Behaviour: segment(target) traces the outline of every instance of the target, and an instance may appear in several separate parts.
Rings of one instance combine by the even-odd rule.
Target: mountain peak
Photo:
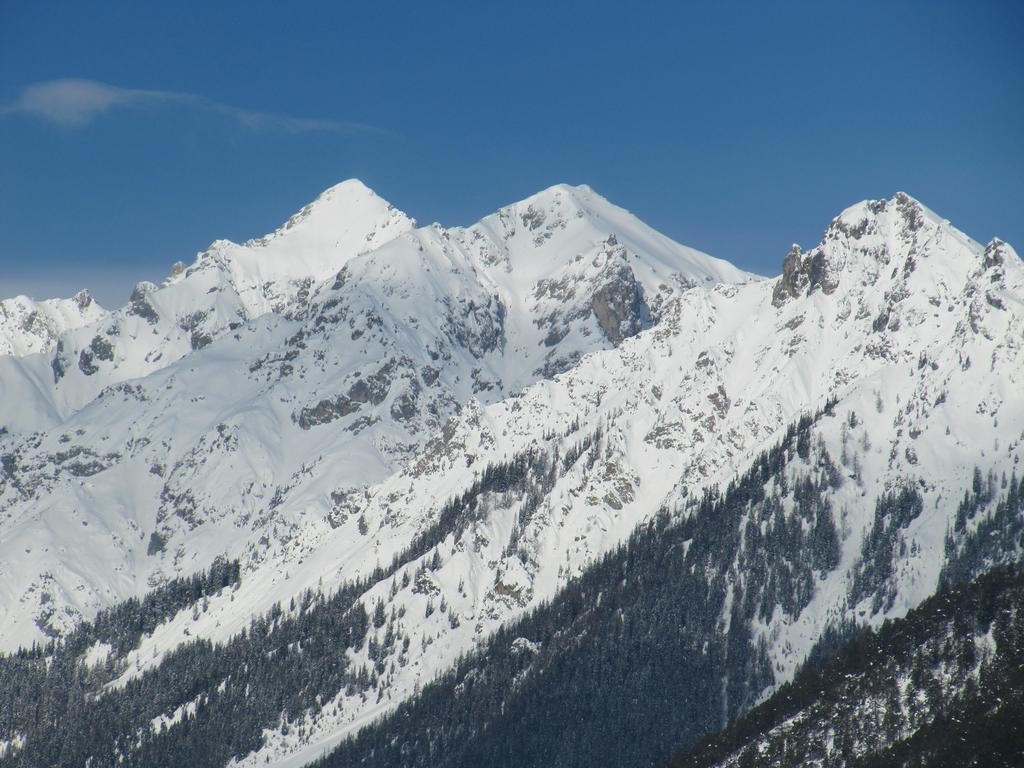
[[[74,294],[72,299],[79,308],[79,309],[84,310],[93,304],[94,300],[88,289],[83,289]]]
[[[9,355],[18,357],[51,350],[61,334],[107,317],[107,311],[96,302],[87,290],[81,290],[71,298],[53,298],[38,301],[23,295],[7,299],[0,299],[0,356]]]
[[[284,224],[272,233],[258,239],[247,241],[246,246],[265,246],[274,239],[302,232],[303,236],[318,242],[334,239],[338,234],[353,228],[398,226],[404,229],[415,227],[415,222],[384,199],[358,179],[352,178],[331,186],[289,218]]]
[[[416,226],[416,222],[384,199],[358,179],[352,178],[329,187],[291,216],[273,232],[240,244],[227,240],[216,240],[201,254],[190,268],[176,263],[164,284],[180,282],[205,265],[217,265],[232,273],[234,282],[239,285],[260,285],[281,281],[321,281],[337,272],[348,259],[376,248]]]
[[[941,225],[947,222],[912,196],[902,191],[897,193],[890,199],[864,200],[847,208],[834,219],[826,233],[834,230],[844,234],[852,235],[856,238],[863,234],[864,230],[869,226],[866,222],[884,221],[887,226],[896,228],[905,233],[914,233],[923,227]]]
[[[327,204],[331,204],[337,207],[351,205],[358,205],[369,199],[378,198],[384,207],[391,207],[386,200],[380,199],[375,191],[358,178],[349,178],[329,187],[319,194],[316,199],[305,207],[317,207]]]
[[[577,264],[576,272],[591,264],[596,269],[607,262],[610,254],[634,271],[643,283],[642,271],[650,280],[650,290],[657,292],[660,286],[679,279],[684,284],[744,283],[758,278],[726,262],[680,244],[646,224],[631,212],[612,203],[588,186],[557,183],[519,201],[505,206],[465,230],[473,244],[490,243],[490,252],[482,256],[485,263],[501,263],[527,280],[550,279],[555,271]]]
[[[327,188],[320,196],[321,197],[338,193],[352,193],[359,194],[363,193],[376,194],[373,190],[361,180],[355,177],[343,180]]]
[[[530,209],[547,211],[567,205],[574,210],[585,206],[590,198],[596,198],[605,202],[603,198],[595,193],[590,187],[584,185],[576,186],[566,183],[556,183],[502,208],[501,211],[521,211]]]
[[[794,244],[783,262],[783,273],[773,291],[773,304],[778,307],[791,298],[818,290],[827,295],[835,291],[843,281],[867,285],[909,276],[920,263],[930,271],[945,271],[965,276],[982,257],[984,250],[979,244],[955,228],[946,220],[905,192],[898,192],[889,199],[865,200],[848,207],[832,220],[818,245],[806,252]]]
[[[457,729],[498,722],[495,688],[516,672],[514,713],[548,691],[573,691],[574,681],[548,678],[550,670],[593,669],[618,658],[614,679],[628,680],[630,661],[654,637],[666,672],[694,647],[696,689],[715,692],[715,716],[785,682],[819,639],[852,620],[881,624],[929,594],[953,555],[977,563],[978,542],[1003,515],[992,491],[1019,462],[1024,364],[1024,269],[1002,240],[981,249],[906,194],[844,210],[811,249],[789,248],[781,279],[763,282],[675,242],[584,186],[554,185],[467,228],[401,230],[409,221],[355,179],[328,189],[273,237],[244,246],[223,241],[164,286],[139,283],[127,308],[85,323],[76,303],[0,306],[0,335],[51,353],[0,358],[0,650],[74,631],[13,671],[41,682],[15,701],[20,764],[45,764],[68,740],[31,717],[33,691],[76,696],[68,711],[132,713],[132,717],[69,722],[74,754],[144,764],[182,751],[199,735],[234,765],[302,765],[398,707],[415,715],[382,721],[437,735],[416,698],[427,679],[445,696],[465,688]],[[415,744],[401,726],[345,744],[400,745],[374,764],[399,765],[402,745]],[[975,497],[987,476],[993,510],[957,508],[976,472]],[[689,682],[674,677],[660,711],[677,714]],[[75,673],[85,663],[94,671],[84,687],[48,671]],[[197,669],[218,671],[197,681],[180,674],[184,653]],[[596,621],[574,621],[583,602]],[[687,593],[710,596],[688,610]],[[220,717],[249,707],[241,721]]]

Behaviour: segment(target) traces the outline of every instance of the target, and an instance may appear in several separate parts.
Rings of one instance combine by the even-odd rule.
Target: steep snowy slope
[[[518,354],[510,359],[518,366],[524,356],[530,369],[548,375],[567,369],[587,352],[605,347],[605,339],[615,344],[657,322],[668,299],[694,285],[739,284],[750,282],[752,276],[721,260],[677,244],[610,203],[585,186],[557,185],[483,219],[471,228],[451,230],[450,237],[485,273],[500,301],[508,308],[507,338]],[[513,370],[504,375],[520,386],[525,380]]]
[[[92,299],[87,291],[81,291],[70,299],[54,299],[35,301],[25,296],[0,300],[0,356],[10,355],[18,357],[52,350],[62,333],[102,320],[108,313]]]
[[[274,233],[243,245],[217,240],[188,267],[178,262],[160,287],[148,282],[138,283],[127,306],[108,315],[104,311],[71,326],[46,345],[36,345],[43,354],[15,359],[0,358],[0,425],[24,432],[51,429],[96,398],[105,388],[155,372],[212,342],[217,337],[269,312],[284,313],[304,305],[313,285],[336,273],[350,258],[371,250],[413,227],[415,223],[355,179],[329,189]],[[26,394],[34,388],[35,398]]]
[[[0,631],[8,647],[72,625],[79,616],[143,590],[169,576],[205,569],[220,553],[243,558],[246,573],[265,563],[262,578],[277,578],[334,529],[354,530],[367,486],[384,480],[471,400],[497,401],[591,351],[610,348],[655,322],[669,298],[691,284],[752,277],[663,237],[584,187],[555,186],[464,231],[432,226],[392,235],[409,221],[355,182],[331,190],[272,237],[246,247],[218,245],[160,288],[142,288],[128,307],[114,314],[102,336],[87,328],[63,338],[51,360],[27,357],[0,371],[0,387],[20,404],[0,447],[5,462],[0,482],[0,597],[11,618]],[[334,268],[322,283],[287,276],[326,270]],[[56,423],[45,433],[24,424]]]
[[[842,545],[838,562],[796,604],[800,610],[770,611],[751,631],[762,640],[777,683],[786,680],[829,624],[843,617],[875,624],[903,613],[934,591],[945,557],[947,532],[957,528],[956,507],[977,466],[983,478],[1009,475],[1019,463],[1024,430],[1024,404],[1018,396],[1024,377],[1024,269],[1014,251],[996,239],[983,249],[906,195],[851,207],[832,223],[818,248],[788,255],[783,277],[773,283],[686,294],[659,326],[512,400],[470,412],[374,495],[363,513],[368,528],[390,544],[376,556],[383,562],[424,523],[443,502],[478,482],[460,522],[433,536],[441,545],[423,555],[411,579],[385,580],[367,594],[367,608],[383,600],[386,615],[413,616],[396,622],[395,634],[410,638],[412,651],[385,653],[368,641],[364,663],[384,669],[376,705],[345,695],[303,724],[305,734],[281,734],[251,758],[254,765],[302,746],[291,764],[308,760],[365,719],[404,698],[501,624],[551,596],[570,576],[663,506],[679,509],[711,484],[725,482],[801,411],[835,397],[834,414],[814,433],[849,478],[827,494]],[[531,482],[488,484],[479,467],[524,455]],[[910,486],[921,500],[899,519],[877,518],[890,495]],[[368,572],[374,563],[364,550],[345,552],[336,545],[339,575]],[[328,573],[331,560],[312,555],[315,572]]]
[[[829,403],[829,415],[801,433],[784,474],[763,479],[780,523],[741,518],[743,548],[719,552],[736,590],[748,579],[742,566],[779,525],[802,542],[804,483],[809,478],[836,536],[836,552],[771,603],[757,605],[747,629],[773,685],[788,679],[829,624],[844,618],[875,624],[904,613],[934,591],[949,548],[947,531],[972,531],[989,512],[961,525],[956,504],[976,476],[999,478],[1019,465],[1024,424],[1024,266],[1012,248],[996,239],[983,248],[906,195],[855,205],[834,220],[815,249],[790,251],[779,279],[761,282],[665,240],[584,188],[555,187],[464,230],[428,227],[404,233],[346,264],[285,314],[266,313],[145,378],[109,389],[48,433],[4,435],[0,543],[4,607],[12,606],[6,645],[37,637],[34,621],[55,629],[167,575],[203,570],[220,552],[244,559],[241,584],[163,622],[125,656],[110,660],[118,680],[106,696],[134,696],[137,684],[177,690],[171,650],[196,639],[273,644],[275,627],[293,638],[296,624],[330,627],[332,611],[319,597],[348,584],[340,604],[374,618],[338,660],[344,682],[314,696],[295,670],[287,716],[244,725],[242,764],[301,765],[390,710],[506,625],[545,602],[662,509],[677,522],[694,517],[703,491],[728,484],[802,416]],[[179,731],[159,729],[217,690],[231,701],[229,650],[210,679],[151,715],[153,743],[173,749]],[[802,565],[783,559],[759,590]],[[319,658],[304,657],[305,673],[320,680]],[[268,626],[251,621],[277,603]],[[102,643],[88,657],[104,658]]]
[[[456,246],[474,236],[433,227],[407,234],[346,268],[316,292],[307,312],[218,341],[163,377],[141,383],[158,401],[145,407],[178,425],[193,418],[207,430],[194,451],[140,498],[160,492],[154,556],[186,573],[203,568],[209,541],[248,560],[240,587],[162,625],[127,658],[122,685],[188,638],[226,639],[247,628],[253,613],[365,576],[383,567],[361,599],[369,613],[382,604],[382,623],[348,659],[357,668],[376,669],[371,697],[363,684],[313,708],[299,729],[286,725],[248,760],[300,764],[406,698],[503,624],[539,604],[663,507],[684,518],[704,489],[727,482],[802,413],[832,399],[832,416],[815,429],[814,439],[848,478],[828,494],[840,535],[838,560],[789,608],[767,613],[755,628],[777,683],[788,678],[829,623],[840,615],[873,622],[903,613],[935,589],[954,506],[977,466],[998,476],[1018,463],[1024,418],[1021,401],[1024,269],[1012,248],[996,240],[983,249],[904,194],[891,200],[858,204],[838,216],[812,251],[792,250],[777,281],[685,289],[657,304],[647,282],[642,293],[655,326],[612,346],[595,307],[551,347],[582,338],[598,349],[561,376],[535,383],[519,396],[505,397],[516,330],[536,342],[519,359],[535,372],[567,352],[548,358],[544,310],[513,322],[517,305],[501,298],[502,262]],[[891,533],[873,520],[880,499],[909,485],[920,490],[920,509]],[[340,337],[368,344],[368,364],[336,357]],[[265,359],[256,351],[249,376],[240,367],[259,338],[286,354]],[[351,377],[333,376],[317,390],[318,362],[330,373],[336,361]],[[600,294],[598,279],[573,285],[586,296]],[[52,588],[42,606],[71,600]],[[577,262],[572,256],[547,267],[549,275]],[[884,541],[882,565],[865,544]],[[147,528],[140,524],[133,556],[138,560]],[[398,323],[413,300],[418,322]],[[456,421],[443,423],[475,389]],[[87,418],[114,407],[100,399]],[[266,404],[238,411],[235,399]],[[147,437],[162,428],[142,422]],[[200,370],[207,358],[218,374]],[[268,544],[248,548],[259,534]],[[416,343],[394,344],[407,333]],[[297,397],[297,381],[311,388]]]
[[[849,482],[830,455],[817,426],[843,418],[828,410],[801,419],[719,494],[703,497],[681,521],[664,514],[637,529],[625,544],[595,563],[549,602],[504,627],[411,700],[315,765],[321,768],[361,765],[365,768],[457,768],[474,765],[561,768],[607,765],[636,768],[663,764],[674,751],[717,729],[755,703],[775,678],[764,625],[802,614],[822,580],[841,564],[842,508],[833,507],[833,492]],[[983,570],[999,562],[1021,562],[1022,507],[1016,478],[1003,487],[982,480],[955,509],[973,522],[980,512],[986,520],[960,543],[952,532],[947,553],[960,571],[964,552]],[[886,568],[903,559],[901,535],[923,506],[914,486],[905,486],[879,500],[864,557],[884,584]],[[936,715],[936,700],[970,683],[974,670],[941,669],[925,684],[937,644],[925,650],[904,693],[911,713],[886,712],[907,737]],[[777,740],[810,758],[840,739],[846,724],[857,738],[858,724],[844,713],[834,720],[812,716]],[[1001,698],[1020,686],[998,689],[983,677],[971,703],[986,710],[1003,706],[1002,721],[1014,716]],[[887,710],[873,694],[866,702],[855,693],[846,701],[864,708],[871,742],[880,743],[876,716]],[[391,621],[384,611],[383,631],[371,635],[370,646],[379,652],[392,634],[404,644],[402,620]],[[970,643],[970,631],[961,622],[949,640]],[[976,560],[972,541],[989,549],[997,558]],[[810,701],[823,689],[812,682],[796,701]],[[291,710],[289,734],[304,727]],[[993,630],[1003,640],[1014,632],[1004,625]],[[983,657],[992,645],[984,637],[977,648]],[[947,691],[934,698],[934,676]],[[843,620],[838,635],[846,635],[854,622]],[[996,493],[1001,497],[994,514],[987,508]],[[877,683],[892,684],[889,675],[872,676]],[[983,605],[991,600],[995,590],[985,589]],[[1007,661],[1019,651],[1003,648]],[[212,714],[211,726],[224,721]]]

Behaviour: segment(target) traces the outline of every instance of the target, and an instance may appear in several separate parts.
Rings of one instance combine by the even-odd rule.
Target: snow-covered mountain
[[[242,246],[218,241],[186,270],[177,266],[163,286],[139,285],[128,306],[60,336],[50,354],[0,358],[0,421],[7,430],[0,488],[2,600],[10,618],[0,631],[4,645],[21,644],[173,576],[205,569],[219,553],[243,558],[247,564],[289,561],[284,549],[296,540],[318,540],[350,516],[365,488],[389,476],[468,402],[495,402],[595,351],[611,347],[656,322],[670,298],[696,283],[746,282],[753,276],[666,239],[586,188],[556,186],[464,229],[421,228],[355,180],[330,189],[273,234]]]
[[[61,334],[101,320],[107,315],[106,311],[95,302],[87,291],[83,290],[70,299],[53,299],[38,301],[22,296],[0,300],[0,356],[9,355],[17,357],[51,351]]]
[[[354,179],[329,189],[273,233],[242,245],[217,240],[188,267],[178,262],[160,287],[145,281],[136,286],[126,307],[111,313],[93,311],[84,321],[70,324],[46,344],[30,350],[44,353],[0,360],[0,424],[23,432],[56,427],[95,399],[109,387],[159,371],[253,319],[271,312],[282,314],[307,302],[310,289],[338,271],[349,259],[365,253],[412,229],[415,223]],[[0,347],[14,347],[17,337],[4,326]],[[87,302],[80,293],[77,302]]]
[[[959,525],[956,505],[975,478],[1010,475],[1019,463],[1024,428],[1024,265],[1011,247],[997,239],[982,247],[907,195],[856,204],[839,215],[809,252],[793,246],[777,279],[763,280],[668,240],[585,187],[555,186],[463,229],[414,225],[359,185],[347,181],[272,236],[243,246],[217,245],[161,287],[145,287],[127,307],[100,322],[62,334],[51,353],[1,358],[0,601],[8,616],[0,640],[8,648],[69,628],[102,607],[210,566],[218,555],[241,559],[241,583],[163,619],[128,652],[109,657],[119,691],[160,673],[172,650],[198,638],[223,643],[253,631],[252,618],[283,605],[274,621],[319,621],[315,598],[347,587],[374,621],[343,658],[351,668],[373,671],[264,726],[256,747],[236,755],[240,764],[302,765],[417,694],[441,672],[553,599],[641,526],[693,520],[704,492],[727,488],[802,418],[827,406],[785,466],[761,478],[778,511],[759,521],[749,509],[736,525],[737,550],[717,550],[733,596],[748,577],[741,565],[780,524],[801,543],[803,498],[789,492],[812,479],[835,550],[814,566],[786,561],[775,604],[763,596],[748,630],[770,675],[753,678],[770,687],[789,679],[827,628],[841,619],[873,624],[903,614],[933,593],[950,552],[949,533],[981,524]],[[909,487],[918,501],[896,524],[878,510]],[[151,715],[156,734],[211,692]],[[94,662],[112,650],[99,642],[86,655]],[[352,236],[331,238],[332,222],[343,222]],[[522,653],[535,653],[534,640],[523,636]],[[340,195],[346,204],[317,210]]]
[[[976,466],[997,476],[1015,470],[1024,437],[1024,365],[1024,268],[1013,249],[996,239],[983,248],[905,194],[889,200],[856,204],[834,220],[815,249],[790,251],[780,279],[686,291],[666,306],[658,325],[610,350],[588,356],[569,372],[487,407],[473,405],[397,473],[371,492],[359,512],[375,548],[359,543],[354,525],[340,527],[289,576],[296,586],[314,587],[322,574],[363,574],[387,559],[436,518],[437,510],[481,478],[481,468],[542,450],[557,467],[554,479],[510,494],[483,494],[467,534],[448,538],[439,546],[440,564],[429,577],[437,592],[415,580],[393,592],[385,580],[367,593],[367,606],[380,599],[400,614],[419,617],[443,599],[449,611],[400,625],[413,644],[430,650],[395,667],[384,699],[396,704],[502,624],[555,595],[571,578],[666,506],[686,515],[686,502],[714,485],[723,486],[802,414],[834,397],[833,410],[847,417],[826,422],[817,434],[853,479],[830,496],[842,533],[842,560],[815,588],[809,604],[795,616],[780,615],[762,630],[780,682],[791,675],[831,620],[848,613],[873,622],[901,614],[934,591],[943,562],[944,538]],[[921,488],[924,513],[907,528],[881,610],[873,610],[874,592],[850,603],[877,499],[908,482]],[[342,696],[336,717],[321,717],[308,744],[306,755],[314,755],[365,720],[365,706]],[[299,742],[293,731],[252,756],[253,765]],[[142,644],[140,660],[184,630],[185,623]],[[566,463],[590,439],[583,458]]]

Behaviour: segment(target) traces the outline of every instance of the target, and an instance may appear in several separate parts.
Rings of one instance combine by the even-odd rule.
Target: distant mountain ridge
[[[95,302],[87,291],[83,290],[70,299],[52,299],[36,301],[25,296],[19,296],[0,300],[0,355],[22,356],[49,351],[64,332],[96,322],[106,316],[106,311]]]
[[[982,247],[908,195],[853,205],[829,223],[818,246],[790,250],[779,278],[762,279],[667,239],[587,188],[556,185],[465,228],[419,227],[357,183],[346,181],[269,237],[240,246],[218,243],[160,286],[141,286],[129,305],[96,324],[64,332],[49,352],[0,359],[0,600],[11,618],[0,631],[7,649],[67,631],[99,609],[227,561],[240,563],[232,587],[144,619],[147,630],[116,649],[98,635],[83,654],[107,685],[110,707],[133,705],[148,720],[139,746],[154,766],[185,743],[238,729],[203,759],[232,755],[238,765],[304,765],[392,711],[407,712],[411,724],[445,685],[463,685],[452,706],[474,701],[468,680],[499,680],[503,698],[487,721],[502,734],[501,712],[529,703],[515,696],[603,654],[608,670],[627,670],[642,638],[657,650],[679,614],[699,682],[724,696],[684,733],[666,727],[648,752],[634,748],[644,726],[587,716],[622,760],[644,760],[721,726],[793,676],[819,641],[838,623],[877,626],[920,605],[961,548],[981,563],[1014,562],[1021,553],[1001,538],[994,554],[969,538],[999,517],[996,493],[961,513],[965,488],[997,486],[1018,469],[1024,428],[1024,265],[1011,246],[995,238]],[[415,734],[387,721],[338,753],[363,764],[391,755],[463,754],[526,766],[534,758],[511,743],[497,746],[456,715]],[[322,650],[232,671],[233,659],[311,638],[316,648],[343,617],[346,641],[337,658]],[[686,566],[680,582],[706,610],[695,616],[659,583],[631,594],[629,572],[651,579]],[[231,674],[265,697],[248,722],[223,720],[215,708],[236,706]],[[585,752],[553,755],[540,724],[531,743],[547,765],[575,765]],[[644,696],[623,673],[595,696]],[[112,730],[75,743],[90,754],[110,756]],[[557,728],[563,707],[522,711]],[[608,612],[620,589],[631,595],[620,619]],[[160,686],[162,698],[139,704],[137,689]],[[668,710],[686,686],[657,692]],[[175,677],[184,657],[195,670]],[[607,577],[604,589],[577,590]]]
[[[229,554],[255,559],[287,557],[282,548],[297,536],[324,536],[367,484],[382,480],[471,400],[495,401],[571,365],[587,352],[610,347],[655,322],[666,299],[692,283],[754,279],[729,265],[674,243],[585,188],[555,186],[465,229],[422,228],[355,180],[330,189],[269,236],[239,246],[219,240],[189,267],[178,266],[161,286],[140,283],[124,308],[60,335],[49,352],[0,358],[0,422],[8,431],[0,508],[4,510],[9,574],[0,596],[27,607],[2,635],[26,644],[42,626],[70,627],[81,610],[93,610],[166,578],[209,566],[225,538],[235,541]],[[333,455],[335,468],[325,477],[302,480]],[[69,520],[77,527],[73,541],[62,541]]]

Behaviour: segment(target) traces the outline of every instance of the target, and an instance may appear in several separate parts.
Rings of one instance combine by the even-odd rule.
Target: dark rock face
[[[505,326],[506,308],[497,296],[489,296],[484,304],[478,304],[471,300],[460,300],[456,302],[447,302],[446,332],[453,343],[466,349],[477,358],[481,358],[489,353],[502,347],[505,340]]]
[[[371,403],[375,405],[381,403],[387,395],[391,382],[390,375],[394,367],[394,363],[390,362],[373,374],[363,379],[356,381],[349,390],[348,397],[354,403]]]
[[[138,316],[142,318],[152,325],[157,323],[159,318],[156,312],[148,301],[144,297],[138,300],[133,299],[126,310],[128,314]]]
[[[628,266],[623,265],[613,273],[613,278],[594,293],[591,299],[590,307],[603,333],[616,347],[626,338],[630,337],[651,326],[651,314],[644,297],[643,289]]]
[[[434,385],[437,381],[441,372],[432,366],[426,365],[420,370],[420,375],[425,385],[429,387]]]
[[[415,379],[411,379],[408,386],[405,391],[395,398],[391,406],[390,411],[391,417],[395,420],[401,422],[407,422],[414,418],[419,412],[418,403],[420,389]]]
[[[209,335],[198,331],[194,331],[190,337],[190,345],[193,350],[199,350],[213,342],[213,338]]]
[[[301,428],[307,430],[314,426],[328,423],[357,411],[360,406],[344,395],[339,395],[332,399],[321,400],[316,406],[302,409],[298,418],[298,423]]]
[[[166,538],[157,531],[154,530],[150,536],[147,547],[147,555],[152,556],[158,554],[164,550],[166,543]]]
[[[79,309],[84,310],[88,308],[93,302],[93,300],[88,290],[82,290],[77,293],[73,297]]]
[[[579,351],[573,351],[567,354],[551,356],[547,359],[542,367],[535,371],[536,374],[546,378],[552,378],[557,375],[568,370],[577,364],[582,356]]]
[[[883,307],[882,309],[873,321],[872,328],[876,333],[886,330],[889,325],[890,317],[890,307]]]
[[[95,336],[90,343],[90,348],[95,355],[97,359],[107,361],[113,361],[113,348],[111,344],[100,336]]]
[[[838,286],[838,276],[833,272],[824,252],[819,247],[811,256],[808,264],[809,286],[808,293],[812,292],[817,289],[828,295],[834,292]]]
[[[604,339],[616,346],[624,340],[652,326],[655,315],[643,289],[629,265],[629,253],[610,235],[605,244],[607,248],[594,259],[593,266],[598,268],[596,274],[581,276],[576,269],[538,282],[532,296],[542,310],[534,320],[535,326],[546,334],[541,343],[549,349],[543,366],[533,372],[538,375],[551,377],[574,366],[586,349],[565,350],[560,344],[572,331],[578,333],[590,348],[604,348]]]
[[[839,282],[837,273],[832,269],[824,250],[820,247],[805,255],[798,246],[794,244],[784,260],[783,273],[773,290],[772,302],[774,307],[780,307],[789,299],[802,295],[806,290],[808,294],[820,289],[824,294],[831,294],[837,289]]]
[[[51,362],[51,366],[54,377],[54,384],[58,383],[65,373],[65,367],[62,355],[63,353],[63,341],[58,340],[53,358]]]
[[[90,376],[96,373],[100,369],[93,363],[93,356],[89,350],[82,350],[79,357],[79,361],[78,365],[80,369],[86,376]]]
[[[344,287],[350,278],[350,272],[348,266],[346,265],[336,274],[334,282],[331,286],[330,290],[337,291]]]
[[[1003,264],[1005,256],[1005,242],[997,238],[993,238],[985,248],[983,264],[983,268],[987,270]]]
[[[136,285],[130,296],[130,303],[126,310],[128,314],[138,316],[142,318],[152,325],[156,324],[159,320],[159,316],[148,300],[148,294],[157,288],[150,283],[143,282]]]
[[[138,283],[133,289],[129,301],[133,303],[145,300],[145,298],[150,289],[146,283]]]
[[[114,357],[113,352],[113,346],[107,341],[99,336],[95,336],[90,343],[90,346],[80,352],[78,366],[83,373],[88,376],[95,374],[99,369],[95,362],[96,360],[107,361],[112,361]],[[59,378],[56,367],[54,367],[55,376]],[[58,354],[55,358],[55,364],[59,358],[59,349]]]
[[[315,406],[302,409],[295,420],[301,428],[307,430],[314,426],[328,423],[356,412],[365,402],[376,406],[384,401],[391,387],[391,375],[395,365],[393,361],[389,361],[386,365],[370,376],[357,380],[349,389],[347,393],[319,401]],[[404,413],[400,406],[399,413]]]
[[[904,219],[906,230],[911,233],[915,232],[923,226],[924,222],[924,216],[920,205],[914,200],[904,193],[900,192],[894,198],[897,209]]]
[[[536,230],[544,224],[546,216],[544,211],[531,205],[526,212],[522,216],[523,225],[531,231]]]
[[[783,264],[783,273],[774,287],[772,299],[773,306],[780,307],[789,299],[799,296],[807,284],[808,278],[803,268],[802,250],[797,245],[793,245],[786,257]]]
[[[193,350],[198,350],[213,342],[213,337],[202,328],[208,316],[208,312],[204,311],[196,311],[181,318],[178,324],[181,329],[190,334],[190,345]]]

